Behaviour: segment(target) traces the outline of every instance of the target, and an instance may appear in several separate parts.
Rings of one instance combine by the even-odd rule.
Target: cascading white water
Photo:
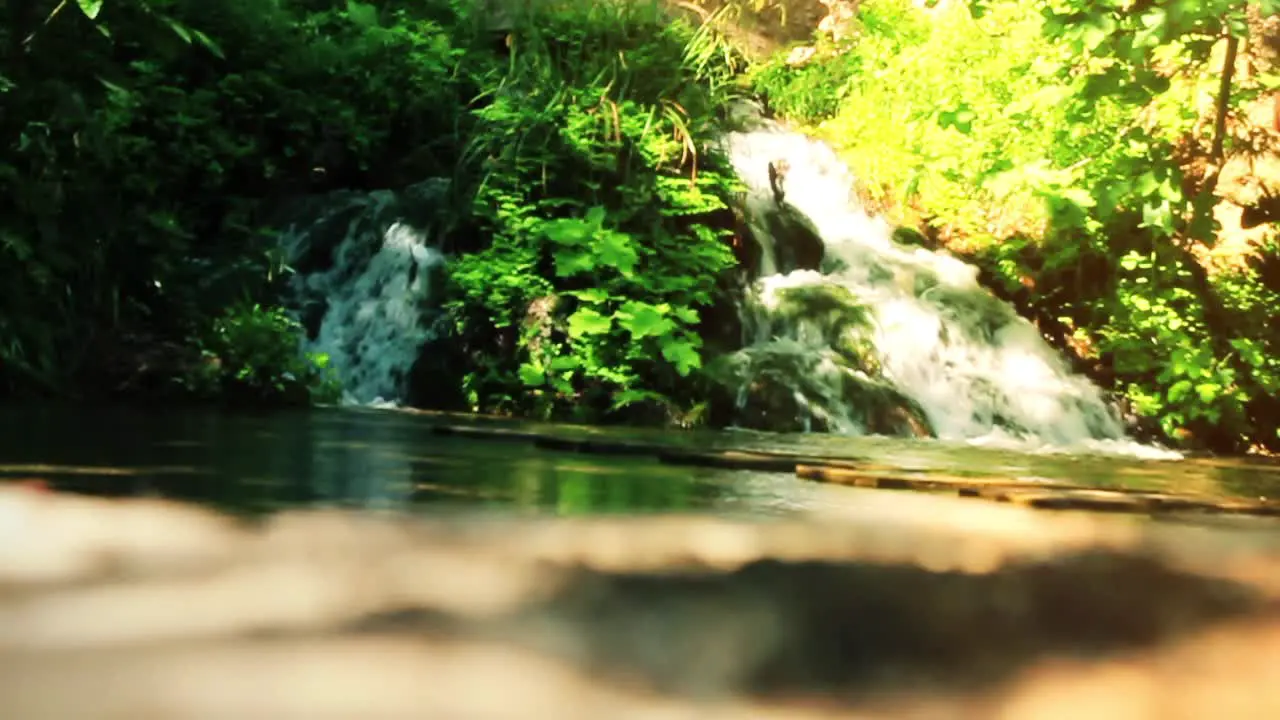
[[[770,179],[770,163],[785,161],[787,168],[782,202],[809,222],[824,246],[823,272],[797,270],[784,274],[767,274],[771,267],[763,262],[750,314],[767,319],[746,323],[756,336],[747,338],[747,349],[765,347],[820,357],[830,352],[829,340],[805,328],[803,318],[781,316],[777,311],[778,289],[834,285],[845,289],[869,310],[874,325],[873,342],[883,378],[920,406],[939,438],[989,443],[1001,439],[1015,442],[1132,451],[1122,425],[1095,385],[1072,372],[1032,325],[978,283],[976,268],[945,254],[902,245],[892,240],[892,228],[881,218],[868,216],[854,195],[853,175],[830,146],[766,119],[756,106],[745,104],[734,109],[738,130],[725,135],[723,143],[737,173],[749,188],[747,210],[757,235],[769,224],[760,221],[760,213],[779,212]],[[830,405],[830,398],[840,396],[838,385],[816,393],[801,386],[837,382],[838,372],[796,378],[797,394],[828,417],[848,416]],[[774,237],[761,244],[766,255],[787,239]]]
[[[409,373],[426,342],[434,336],[433,317],[430,306],[433,282],[445,260],[427,232],[404,221],[400,196],[385,190],[371,193],[345,196],[345,202],[333,200],[317,218],[305,224],[294,224],[284,233],[283,244],[291,265],[309,262],[317,267],[299,270],[292,285],[300,307],[322,311],[317,331],[306,343],[307,351],[327,354],[343,388],[345,404],[394,405],[404,400]],[[328,262],[317,262],[314,257],[328,253]]]

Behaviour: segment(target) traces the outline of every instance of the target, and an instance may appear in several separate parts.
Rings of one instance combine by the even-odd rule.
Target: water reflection
[[[731,510],[771,513],[810,509],[816,504],[850,502],[852,490],[796,480],[791,474],[747,472],[662,464],[651,455],[580,454],[535,448],[520,431],[551,432],[563,437],[596,438],[701,450],[743,448],[857,459],[866,467],[918,472],[1062,480],[1080,484],[1214,496],[1280,497],[1280,465],[1241,458],[1155,461],[1090,455],[1040,455],[928,441],[746,432],[683,432],[520,423],[469,418],[469,424],[510,429],[508,440],[439,435],[432,428],[462,419],[434,414],[380,410],[329,409],[250,416],[172,408],[140,410],[39,407],[0,409],[0,477],[45,477],[62,489],[109,495],[162,495],[254,514],[296,505],[377,508],[514,508],[561,514],[664,511]]]
[[[0,411],[0,421],[8,429],[0,435],[0,477],[49,477],[58,488],[102,495],[159,495],[210,504],[242,512],[262,512],[295,505],[391,508],[418,505],[514,506],[563,514],[610,512],[695,510],[715,507],[733,480],[734,472],[698,471],[661,465],[652,459],[595,457],[538,450],[528,445],[439,436],[421,418],[393,412],[326,409],[262,415],[240,415],[188,410],[100,410],[41,408]]]

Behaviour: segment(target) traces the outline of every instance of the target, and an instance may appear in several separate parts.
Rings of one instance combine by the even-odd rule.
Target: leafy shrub
[[[300,344],[305,335],[302,326],[283,310],[247,303],[234,306],[215,319],[201,343],[204,362],[195,367],[183,383],[196,394],[249,398],[254,402],[273,401],[296,402],[337,402],[341,392],[335,377],[329,372],[327,355],[301,352]]]
[[[451,309],[460,343],[473,348],[474,369],[465,380],[472,407],[599,418],[637,403],[678,411],[700,365],[699,311],[712,303],[721,274],[733,264],[722,219],[737,182],[709,147],[715,114],[732,89],[729,55],[704,31],[668,17],[657,5],[581,3],[542,9],[512,32],[510,64],[491,69],[483,84],[497,88],[474,113],[476,125],[466,153],[478,178],[473,212],[481,235],[491,238],[486,247],[453,262]]]
[[[278,264],[271,256],[273,240],[258,231],[273,202],[283,196],[341,186],[358,188],[433,174],[448,175],[457,161],[456,120],[474,90],[454,74],[459,52],[437,19],[454,16],[447,1],[419,4],[413,12],[397,5],[325,0],[297,2],[146,0],[64,3],[40,0],[17,7],[0,30],[0,46],[20,49],[5,60],[0,131],[8,150],[0,161],[0,392],[70,392],[91,373],[100,339],[133,333],[194,344],[232,300],[246,295],[269,305],[276,299]]]
[[[1244,4],[1218,0],[1170,12],[1161,3],[1129,9],[1101,0],[1060,0],[1040,5],[1001,0],[960,4],[925,21],[906,0],[868,0],[860,4],[856,37],[833,61],[832,85],[817,83],[821,75],[782,70],[782,55],[756,75],[763,88],[837,145],[862,182],[865,198],[903,223],[926,225],[950,247],[980,261],[1000,292],[1023,298],[1023,307],[1110,369],[1118,388],[1175,439],[1190,429],[1214,446],[1238,450],[1250,442],[1274,443],[1278,420],[1266,399],[1274,393],[1273,332],[1258,310],[1266,289],[1246,272],[1211,277],[1189,251],[1196,244],[1214,241],[1212,184],[1184,174],[1186,160],[1212,152],[1213,124],[1204,122],[1199,99],[1217,94],[1221,56],[1211,51],[1228,33],[1244,33]],[[1231,100],[1237,107],[1255,96],[1263,80],[1238,83]]]

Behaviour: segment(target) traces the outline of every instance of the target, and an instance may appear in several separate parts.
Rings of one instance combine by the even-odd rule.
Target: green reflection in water
[[[113,410],[49,407],[0,408],[0,477],[40,476],[64,489],[108,495],[157,494],[254,514],[291,506],[519,508],[528,511],[567,514],[743,509],[758,513],[798,508],[821,491],[823,503],[844,491],[798,480],[787,475],[665,465],[648,455],[590,455],[539,449],[523,439],[486,440],[436,434],[434,425],[463,420],[424,413],[329,408],[264,415],[235,415],[185,409]],[[811,435],[777,435],[749,432],[687,432],[502,422],[472,418],[467,424],[700,450],[749,449],[849,458],[883,469],[1025,479],[1042,478],[1088,485],[1219,496],[1280,498],[1280,465],[1240,458],[1161,462],[1085,455],[1039,455],[927,441]]]
[[[152,494],[210,504],[240,512],[254,513],[301,505],[376,507],[443,505],[514,507],[564,514],[677,510],[715,507],[732,473],[701,473],[635,458],[594,458],[539,450],[527,444],[451,438],[434,434],[424,419],[398,413],[328,409],[253,416],[173,410],[98,410],[41,408],[0,410],[0,421],[11,430],[0,434],[0,476],[38,476],[52,479],[58,488],[104,495]]]

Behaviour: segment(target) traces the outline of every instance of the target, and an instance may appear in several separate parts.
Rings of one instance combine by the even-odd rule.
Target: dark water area
[[[798,453],[860,461],[872,467],[915,473],[1065,481],[1093,486],[1183,493],[1208,497],[1280,498],[1280,466],[1265,461],[1241,458],[1166,460],[1055,452],[1031,452],[889,438],[854,438],[828,435],[585,427],[458,417],[383,409],[329,408],[245,415],[186,408],[113,409],[42,406],[0,408],[0,479],[41,478],[59,489],[98,495],[159,496],[196,502],[239,513],[264,513],[288,507],[344,507],[404,510],[488,509],[569,515],[650,512],[786,513],[838,505],[866,491],[799,480],[792,474],[664,464],[653,456],[573,453],[537,447],[518,435],[506,439],[476,438],[438,432],[442,424],[571,438],[587,438],[695,450],[747,450]]]
[[[562,514],[702,510],[740,506],[751,480],[734,471],[666,466],[647,458],[586,456],[537,449],[527,444],[444,436],[431,432],[433,425],[416,415],[381,410],[317,409],[254,415],[210,411],[137,409],[10,408],[0,412],[0,478],[42,478],[59,489],[98,495],[151,495],[209,504],[232,512],[257,513],[297,506],[403,509],[411,507],[524,509]],[[778,479],[795,486],[795,480],[785,475]],[[756,509],[768,507],[768,497]]]

